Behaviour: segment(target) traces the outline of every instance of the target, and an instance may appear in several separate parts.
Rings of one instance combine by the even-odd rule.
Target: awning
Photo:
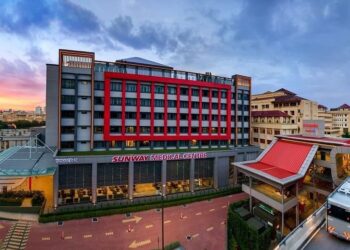
[[[301,178],[303,178],[313,159],[319,146],[311,144],[295,142],[285,141],[281,139],[276,139],[271,143],[255,161],[238,162],[233,164],[241,169],[276,182],[283,185]]]

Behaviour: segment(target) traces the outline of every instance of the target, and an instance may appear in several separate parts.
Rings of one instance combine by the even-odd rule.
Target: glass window
[[[132,134],[136,133],[136,127],[134,126],[127,126],[126,129],[126,133],[128,134]],[[133,146],[135,146],[134,144]]]
[[[62,88],[73,89],[75,89],[75,80],[73,79],[62,79]]]
[[[104,116],[104,112],[102,111],[94,111],[94,118],[103,118]]]
[[[168,116],[168,120],[176,120],[176,113],[168,113],[167,116]]]
[[[126,106],[136,106],[136,98],[126,98]]]
[[[183,95],[188,95],[188,93],[189,89],[187,88],[182,88],[181,86],[180,90],[180,94]]]
[[[111,97],[110,101],[111,99],[111,105],[115,106],[116,105],[121,105],[122,103],[122,99],[118,97]]]
[[[102,81],[94,81],[94,89],[97,90],[104,90],[104,82]]]
[[[176,107],[176,101],[174,100],[168,100],[168,107]]]
[[[150,99],[142,99],[140,100],[141,106],[146,106],[147,107],[151,106],[151,104]]]
[[[62,104],[75,104],[75,96],[71,95],[62,95],[61,100]]]
[[[126,92],[136,92],[137,90],[137,85],[132,83],[127,83],[126,86]]]
[[[221,92],[221,98],[226,98],[227,96],[227,91],[223,90]]]
[[[161,133],[161,134],[164,133],[164,127],[155,126],[154,129],[154,133],[158,134]]]
[[[214,164],[214,159],[210,158],[208,159],[196,159],[195,162],[195,189],[197,189],[212,188],[213,186]]]
[[[155,93],[159,94],[163,94],[164,92],[164,86],[156,85],[155,84],[155,89],[154,87]]]
[[[126,112],[125,115],[126,119],[136,119],[136,112]]]
[[[158,195],[161,187],[161,173],[162,161],[151,161],[147,162],[134,162],[134,197]]]
[[[183,108],[188,108],[188,101],[180,101],[180,107]]]
[[[170,134],[176,134],[176,127],[168,127],[167,129],[167,133]]]
[[[111,91],[122,91],[122,86],[121,82],[111,82]]]
[[[121,133],[121,127],[119,126],[111,126],[110,129],[110,133]]]
[[[177,91],[176,87],[170,86],[168,86],[168,94],[173,95],[177,94],[176,93],[176,89]]]
[[[110,113],[110,117],[113,119],[121,119],[122,115],[122,113],[120,112],[111,111]]]
[[[104,103],[104,98],[102,97],[96,97],[95,95],[94,100],[94,104],[97,105],[103,105]]]
[[[164,107],[164,100],[156,99],[155,102],[155,107]]]
[[[199,96],[199,89],[192,89],[192,96]]]
[[[140,115],[140,119],[145,120],[149,120],[150,118],[150,113],[148,112],[141,112]]]
[[[194,109],[198,109],[199,107],[199,102],[192,102],[191,104],[191,108]]]
[[[75,118],[75,111],[61,111],[61,117],[64,118]]]
[[[141,92],[144,93],[150,93],[151,92],[151,88],[150,85],[142,84],[141,85]]]
[[[164,113],[154,113],[154,119],[157,120],[163,120],[164,118]]]
[[[150,127],[146,126],[141,126],[140,129],[140,133],[146,134],[150,134]]]

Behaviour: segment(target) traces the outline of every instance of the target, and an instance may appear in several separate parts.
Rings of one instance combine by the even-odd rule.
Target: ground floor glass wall
[[[97,165],[97,191],[96,189],[97,195],[97,201],[109,200],[118,199],[123,199],[128,197],[128,178],[129,174],[128,173],[129,163],[101,163]]]
[[[194,179],[195,186],[195,190],[201,189],[212,188],[213,188],[214,181],[213,183],[214,169],[214,158],[209,158],[205,159],[199,159],[195,160],[195,177],[194,175],[195,181]]]
[[[59,166],[59,183],[58,204],[60,205],[76,203],[91,202],[92,198],[92,164],[73,164],[71,165],[63,165]]]
[[[134,197],[147,196],[159,195],[161,188],[161,175],[162,161],[156,161],[152,162],[134,162],[134,186],[133,195]]]
[[[338,178],[344,179],[348,176],[350,176],[350,154],[336,154],[336,158],[337,172]]]
[[[189,192],[190,190],[190,160],[180,160],[178,161],[167,161],[166,178],[167,182],[166,183],[166,193],[169,194],[183,192]]]

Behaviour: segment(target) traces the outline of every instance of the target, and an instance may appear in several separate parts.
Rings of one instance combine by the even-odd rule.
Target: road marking
[[[228,206],[225,205],[223,206],[222,207],[222,208],[226,208]]]
[[[0,229],[3,229],[4,227],[1,223],[0,225]]]
[[[197,234],[192,235],[192,238],[195,238],[199,236],[198,232]]]
[[[50,237],[42,237],[42,240],[45,241],[49,241],[50,239]]]
[[[106,232],[105,234],[106,236],[110,236],[114,235],[114,232]]]
[[[223,221],[219,224],[224,225],[225,223],[225,221]]]
[[[126,219],[122,220],[122,223],[127,223],[134,222],[138,223],[142,218],[143,217],[134,216],[134,217],[130,219]]]
[[[210,209],[209,212],[211,212],[215,211],[214,207],[213,209]]]
[[[230,195],[228,196],[231,198],[234,196]]]
[[[92,238],[92,235],[90,234],[88,235],[84,235],[83,238]]]
[[[171,220],[168,220],[164,221],[164,225],[165,224],[171,223]]]
[[[209,232],[213,230],[214,228],[215,227],[210,227],[205,230],[208,232]]]
[[[188,217],[187,216],[183,216],[182,219],[187,219]]]
[[[153,227],[155,225],[149,224],[151,225],[146,225],[145,228],[148,229]]]
[[[146,245],[151,243],[151,240],[148,240],[137,242],[134,240],[129,246],[129,248],[133,248],[133,249],[144,246],[145,245]]]
[[[65,240],[69,240],[72,239],[72,236],[65,236],[64,238]]]
[[[201,214],[203,213],[199,212],[195,214],[196,216],[203,215]]]

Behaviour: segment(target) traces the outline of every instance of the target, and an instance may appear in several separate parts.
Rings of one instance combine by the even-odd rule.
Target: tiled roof
[[[319,109],[327,109],[325,110],[329,109],[325,106],[320,104],[318,106]]]
[[[127,58],[119,60],[118,61],[126,62],[131,63],[145,65],[149,65],[161,67],[172,68],[172,67],[149,60],[143,58],[137,57],[129,57],[131,58]]]
[[[278,92],[283,92],[288,95],[297,95],[295,93],[283,88],[276,90],[275,93]]]
[[[348,109],[350,110],[350,106],[348,104],[344,104],[340,106],[332,110]]]
[[[290,117],[289,115],[279,110],[272,110],[270,111],[252,111],[251,113],[252,117]]]
[[[286,96],[279,96],[275,98],[274,103],[282,103],[291,102],[295,102],[303,100],[307,100],[306,99],[295,95],[288,95]]]
[[[307,171],[317,150],[318,146],[315,145],[297,142],[292,142],[279,139],[273,142],[269,146],[258,158],[257,160],[253,161],[234,163],[237,167],[242,169],[271,180],[283,185],[283,184],[303,178]]]

